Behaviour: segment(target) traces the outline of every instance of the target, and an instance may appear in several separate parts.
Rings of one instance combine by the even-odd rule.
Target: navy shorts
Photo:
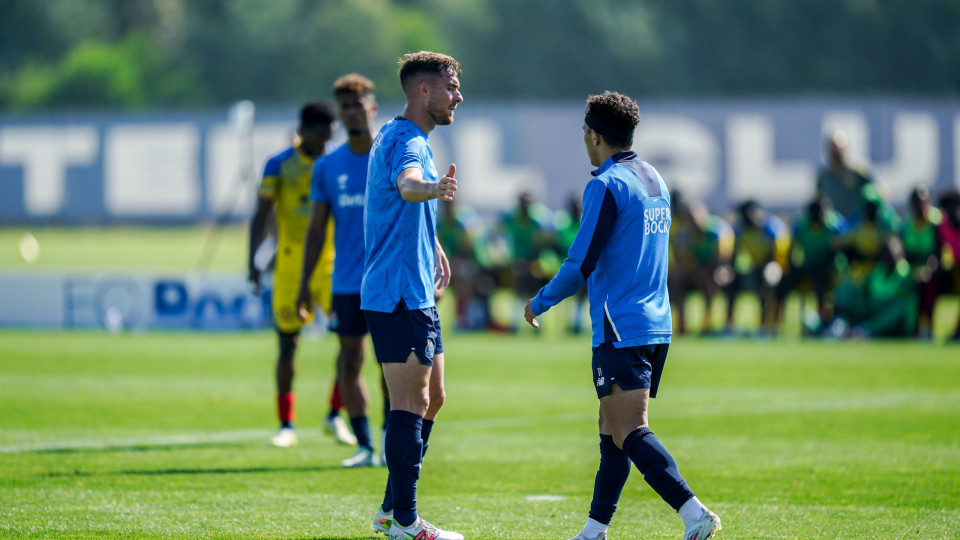
[[[401,301],[392,313],[364,310],[368,327],[373,343],[378,363],[405,363],[411,352],[415,353],[420,363],[429,366],[433,365],[434,355],[443,352],[439,315],[435,307],[423,309],[407,309]]]
[[[667,355],[669,344],[660,344],[615,348],[612,343],[604,343],[597,347],[593,348],[592,363],[594,382],[598,398],[609,395],[614,383],[623,390],[650,388],[650,398],[656,397],[658,387]]]
[[[334,294],[332,298],[332,306],[328,328],[339,336],[352,337],[358,337],[366,335],[368,331],[366,319],[361,308],[361,299],[360,294]]]

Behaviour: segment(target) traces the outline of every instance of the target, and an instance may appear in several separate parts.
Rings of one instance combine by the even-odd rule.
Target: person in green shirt
[[[555,245],[555,251],[556,259],[551,261],[555,267],[551,268],[550,274],[555,273],[559,268],[560,263],[565,259],[580,228],[582,209],[582,201],[579,193],[573,193],[568,200],[567,208],[554,213]],[[580,334],[582,330],[582,322],[584,307],[587,300],[587,289],[585,283],[575,295],[575,304],[570,316],[568,332],[572,334]],[[542,256],[541,260],[542,266],[548,266]]]
[[[522,315],[523,311],[522,306],[526,299],[533,297],[552,275],[542,270],[539,260],[544,251],[552,244],[551,212],[546,206],[534,202],[530,192],[523,192],[519,195],[516,208],[504,215],[499,225],[499,232],[504,238],[509,249],[512,281],[518,307],[512,311]],[[512,327],[515,331],[519,326],[519,321],[512,321]]]
[[[940,258],[942,251],[942,244],[936,231],[942,220],[942,212],[931,204],[929,189],[922,184],[912,190],[909,199],[909,209],[900,234],[903,243],[906,259],[910,266],[911,277],[916,286],[919,303],[917,318],[917,336],[929,340],[932,336],[932,322],[934,306],[941,289],[939,281],[935,277],[941,265]]]
[[[789,250],[788,267],[786,274],[776,288],[776,322],[780,322],[786,298],[795,291],[812,291],[816,299],[816,321],[809,321],[804,317],[805,323],[804,327],[815,333],[824,321],[829,321],[832,317],[832,309],[826,298],[832,294],[836,279],[837,270],[835,262],[837,240],[844,226],[844,221],[841,215],[833,209],[829,199],[820,196],[807,205],[806,209],[795,221]]]
[[[881,259],[870,272],[864,284],[864,294],[866,302],[859,307],[860,317],[853,319],[849,337],[854,338],[877,337],[903,337],[911,334],[916,330],[917,314],[917,291],[910,274],[910,265],[905,258],[902,243],[898,237],[892,235],[884,246]],[[856,309],[850,313],[857,313]]]
[[[455,297],[456,329],[462,330],[484,329],[489,311],[489,306],[479,306],[479,309],[474,309],[475,304],[484,302],[486,298],[482,296],[478,297],[476,287],[478,280],[479,268],[473,235],[468,225],[475,213],[472,209],[459,203],[450,203],[440,206],[437,219],[436,235],[439,242],[445,251],[450,262],[452,276],[450,285]],[[440,299],[440,293],[436,300]]]
[[[864,187],[874,182],[867,171],[850,165],[847,156],[848,141],[844,132],[836,131],[826,140],[826,164],[818,172],[816,182],[816,192],[818,197],[826,197],[831,200],[835,209],[846,219],[851,219],[858,211],[861,192]]]

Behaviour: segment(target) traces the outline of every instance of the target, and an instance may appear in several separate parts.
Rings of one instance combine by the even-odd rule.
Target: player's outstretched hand
[[[312,300],[311,298],[309,289],[305,289],[301,288],[298,293],[297,302],[297,315],[301,322],[305,322],[310,317]]]
[[[455,177],[456,169],[455,164],[451,164],[447,173],[447,174],[440,178],[438,187],[439,193],[438,198],[443,201],[452,203],[454,195],[457,190],[457,181]]]
[[[527,301],[524,310],[524,316],[526,320],[531,326],[539,329],[540,325],[531,307],[532,299]]]

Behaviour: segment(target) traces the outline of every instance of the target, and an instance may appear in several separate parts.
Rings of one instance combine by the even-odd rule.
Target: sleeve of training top
[[[279,179],[281,172],[282,153],[270,158],[265,165],[263,175],[257,191],[258,196],[272,199],[276,199],[277,192],[280,184]]]
[[[398,151],[394,158],[391,174],[392,183],[396,188],[397,179],[402,172],[409,168],[415,168],[420,170],[422,175],[426,169],[425,162],[427,154],[426,142],[421,137],[412,137],[403,144],[402,149]]]
[[[580,228],[568,252],[567,256],[556,275],[538,293],[531,303],[531,307],[535,314],[539,315],[566,298],[575,294],[588,278],[595,268],[601,252],[607,244],[617,216],[617,204],[614,196],[603,182],[596,178],[587,183],[583,196],[583,210]]]

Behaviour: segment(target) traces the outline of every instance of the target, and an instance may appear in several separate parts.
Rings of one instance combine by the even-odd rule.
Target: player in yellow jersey
[[[276,227],[277,240],[272,305],[274,322],[278,334],[279,354],[276,366],[277,407],[281,430],[270,440],[274,445],[284,447],[296,444],[297,440],[293,425],[295,406],[292,385],[295,371],[294,358],[302,325],[296,307],[304,240],[311,216],[310,181],[314,161],[323,153],[332,133],[335,117],[333,107],[325,102],[313,101],[302,105],[296,141],[294,145],[268,159],[258,191],[257,207],[250,228],[249,281],[259,288],[261,271],[254,262],[254,255],[265,235],[272,217]],[[332,245],[322,254],[311,280],[311,291],[314,302],[325,312],[330,311],[331,279],[334,255]],[[327,428],[341,442],[354,445],[355,441],[339,414],[338,392],[335,386]],[[332,221],[328,226],[332,235]]]

